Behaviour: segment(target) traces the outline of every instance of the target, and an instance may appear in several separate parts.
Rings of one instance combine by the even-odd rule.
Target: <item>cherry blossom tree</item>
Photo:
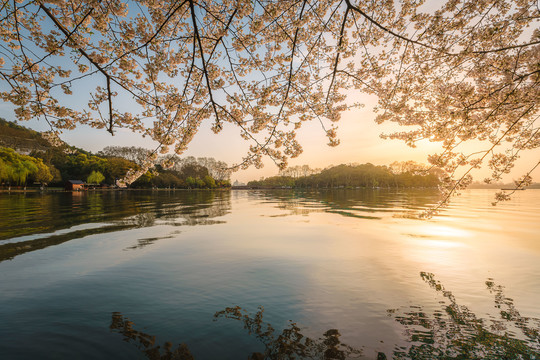
[[[360,105],[351,100],[355,91],[378,96],[377,123],[389,121],[406,126],[406,130],[383,136],[403,140],[411,146],[424,139],[442,143],[443,151],[428,158],[431,164],[446,171],[445,187],[447,196],[470,183],[473,169],[486,165],[493,172],[487,181],[496,180],[510,171],[521,153],[540,146],[539,124],[540,34],[538,28],[540,12],[537,0],[450,0],[440,3],[440,9],[422,0],[344,0],[324,1],[302,0],[131,0],[54,0],[0,1],[1,99],[14,105],[18,121],[39,118],[49,122],[53,133],[85,124],[114,133],[117,128],[128,128],[158,141],[160,153],[183,153],[203,123],[209,121],[217,134],[226,126],[235,126],[249,145],[249,152],[236,167],[261,166],[263,156],[271,158],[281,169],[286,167],[288,159],[299,155],[302,149],[294,135],[305,122],[318,121],[332,146],[339,144],[335,126],[344,110]],[[515,184],[519,189],[531,181],[529,172]],[[144,166],[130,174],[129,182],[147,170]],[[463,144],[479,144],[479,151],[465,151]]]

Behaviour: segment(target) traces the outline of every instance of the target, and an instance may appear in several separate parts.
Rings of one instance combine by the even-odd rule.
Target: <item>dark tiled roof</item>
[[[84,182],[80,180],[68,180],[69,183],[74,184],[84,184]]]

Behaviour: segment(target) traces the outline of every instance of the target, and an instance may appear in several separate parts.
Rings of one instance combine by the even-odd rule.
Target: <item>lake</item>
[[[519,191],[512,201],[492,207],[493,190],[467,190],[433,220],[417,220],[412,215],[438,202],[438,192],[430,190],[343,189],[315,192],[293,191],[129,191],[54,193],[0,193],[0,355],[1,359],[157,359],[167,356],[180,359],[264,359],[313,358],[344,359],[511,358],[540,359],[540,190]]]

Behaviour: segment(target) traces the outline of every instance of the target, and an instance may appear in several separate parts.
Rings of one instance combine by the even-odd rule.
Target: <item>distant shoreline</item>
[[[394,187],[388,188],[384,187],[376,188],[363,187],[357,188],[345,188],[341,187],[329,188],[277,188],[263,187],[259,188],[251,187],[238,187],[224,188],[206,189],[208,188],[198,189],[172,188],[102,188],[79,190],[66,190],[62,188],[47,188],[43,189],[32,187],[30,187],[25,189],[13,188],[9,190],[5,188],[0,188],[0,193],[77,193],[100,192],[135,191],[222,191],[263,190],[346,190],[410,190],[427,189],[434,190],[437,188],[431,187]],[[515,189],[511,188],[479,187],[471,187],[464,190],[493,190],[514,191]],[[540,186],[535,186],[517,190],[540,190]]]

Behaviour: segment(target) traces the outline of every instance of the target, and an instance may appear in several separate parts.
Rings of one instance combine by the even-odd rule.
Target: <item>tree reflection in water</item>
[[[429,286],[446,299],[441,302],[441,308],[429,315],[422,306],[412,306],[405,312],[399,309],[388,310],[388,315],[393,317],[403,326],[408,345],[397,347],[389,357],[380,351],[377,355],[377,360],[394,359],[530,359],[540,359],[540,319],[522,316],[515,307],[512,299],[505,296],[503,287],[494,283],[492,279],[486,281],[487,290],[494,295],[494,305],[498,312],[497,317],[492,316],[488,319],[479,318],[465,306],[457,304],[455,296],[439,282],[432,273],[421,272],[420,276]],[[247,358],[251,360],[276,359],[345,359],[361,357],[362,351],[340,342],[340,332],[336,329],[327,330],[321,338],[313,339],[303,335],[299,326],[292,322],[279,335],[271,324],[263,321],[264,310],[261,306],[253,316],[237,305],[215,313],[214,320],[222,318],[240,321],[249,334],[261,341],[265,347],[264,353],[253,353]],[[133,323],[117,312],[112,315],[111,331],[122,333],[125,341],[135,342],[140,350],[150,359],[170,359],[189,360],[194,358],[184,343],[172,350],[172,343],[165,343],[162,354],[159,346],[155,346],[155,337],[133,329]]]
[[[249,334],[257,337],[265,346],[265,353],[255,353],[251,355],[250,359],[258,360],[267,359],[344,359],[361,355],[362,351],[353,348],[341,342],[339,338],[341,335],[337,329],[330,329],[323,334],[323,338],[316,339],[312,339],[303,335],[296,323],[291,322],[288,328],[284,329],[281,334],[276,335],[275,330],[271,325],[263,321],[263,314],[264,310],[261,306],[255,315],[251,317],[240,306],[230,307],[218,312],[214,315],[215,320],[221,317],[241,321]]]
[[[465,306],[457,304],[456,300],[451,291],[446,290],[442,284],[436,280],[433,273],[420,272],[420,276],[432,288],[443,295],[447,300],[441,302],[441,309],[435,311],[430,317],[421,306],[410,307],[411,310],[400,315],[398,310],[388,310],[389,315],[394,316],[397,321],[405,327],[405,333],[411,345],[407,348],[399,348],[394,351],[393,358],[398,359],[536,359],[540,358],[540,320],[521,316],[515,307],[512,300],[504,295],[504,287],[494,284],[493,279],[486,281],[487,288],[495,297],[494,302],[500,318],[483,319],[478,317]]]
[[[133,329],[133,322],[124,317],[121,313],[115,311],[112,315],[112,319],[110,327],[109,327],[111,331],[120,333],[124,336],[124,341],[137,344],[136,345],[149,360],[192,360],[194,359],[186,344],[180,344],[177,348],[173,350],[172,343],[168,342],[163,343],[163,352],[160,346],[155,344],[155,336],[150,335],[140,331]]]
[[[278,215],[269,215],[273,217],[281,217],[293,215],[308,215],[312,213],[331,213],[349,217],[377,220],[382,219],[385,213],[394,213],[394,216],[407,217],[415,217],[421,212],[433,206],[439,201],[440,193],[435,189],[409,189],[405,191],[397,189],[373,189],[349,189],[291,190],[267,190],[247,194],[256,201],[265,200],[284,212]]]
[[[20,255],[88,236],[118,232],[131,229],[151,227],[157,225],[168,225],[177,227],[222,224],[224,220],[219,219],[231,210],[230,191],[110,191],[108,192],[86,192],[35,194],[17,194],[0,197],[0,262],[12,259]],[[179,233],[175,231],[165,236],[136,239],[137,243],[126,248],[126,250],[140,249],[166,238],[173,237]]]

